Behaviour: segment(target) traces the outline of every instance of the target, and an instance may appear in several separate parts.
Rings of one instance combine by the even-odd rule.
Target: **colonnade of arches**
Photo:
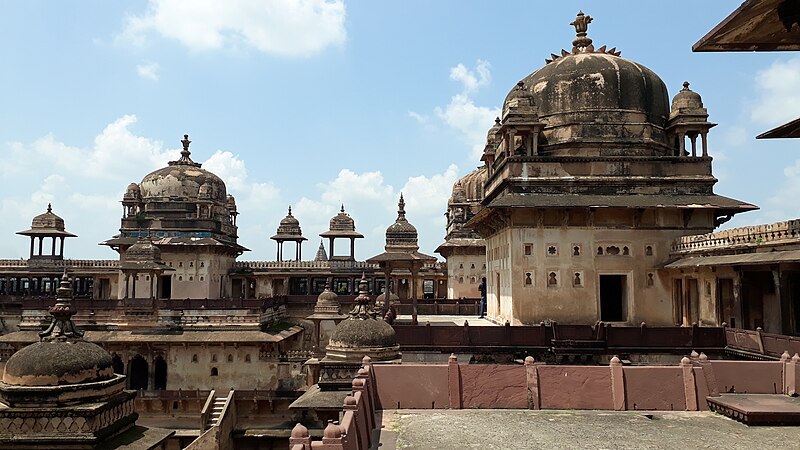
[[[140,354],[136,354],[125,364],[122,359],[117,353],[112,354],[112,367],[115,373],[127,376],[127,385],[128,389],[137,390],[166,390],[167,386],[167,377],[168,373],[166,361],[162,355],[156,355],[152,361],[152,373],[150,369],[151,365],[144,356]]]

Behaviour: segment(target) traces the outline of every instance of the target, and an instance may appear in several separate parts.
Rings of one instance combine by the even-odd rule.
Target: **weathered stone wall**
[[[513,325],[537,323],[544,320],[554,320],[560,323],[592,323],[600,319],[600,291],[599,280],[601,275],[625,275],[624,322],[631,324],[674,325],[675,316],[670,275],[658,269],[668,258],[673,240],[692,231],[674,225],[670,214],[659,214],[653,218],[655,227],[645,229],[633,228],[628,216],[610,211],[594,215],[598,227],[547,226],[548,217],[538,218],[530,211],[520,211],[513,216],[514,226],[505,229],[487,239],[487,269],[489,316],[499,323],[510,321]],[[705,280],[701,280],[699,286],[702,299],[701,320],[706,324],[717,324],[712,293],[705,288]],[[699,214],[696,226],[701,226],[708,219]],[[497,304],[498,291],[500,297],[499,308]]]

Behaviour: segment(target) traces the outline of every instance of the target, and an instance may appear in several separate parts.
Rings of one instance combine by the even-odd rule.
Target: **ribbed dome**
[[[342,205],[339,213],[330,220],[329,227],[329,231],[355,231],[354,220],[345,212],[344,205]]]
[[[359,283],[359,295],[355,298],[356,303],[348,319],[342,321],[333,329],[326,351],[326,359],[359,361],[366,355],[376,361],[394,360],[399,358],[400,354],[395,332],[391,325],[380,319],[375,319],[377,312],[371,302],[367,290],[368,283],[364,275]]]
[[[670,119],[674,122],[683,122],[681,123],[704,121],[708,119],[708,111],[704,106],[700,95],[689,88],[689,82],[683,82],[683,88],[673,98],[671,106]]]
[[[48,204],[46,213],[35,216],[32,220],[31,229],[49,229],[61,231],[65,231],[65,224],[62,218],[52,212],[51,204]]]
[[[405,203],[402,193],[398,203],[398,216],[395,222],[386,229],[386,247],[405,246],[418,248],[418,233],[416,228],[408,222],[405,216]]]
[[[135,201],[141,199],[141,191],[139,185],[135,183],[131,183],[127,188],[125,193],[123,197],[124,200],[130,200]]]
[[[586,144],[596,148],[605,143],[615,143],[615,148],[603,149],[601,154],[611,155],[615,152],[637,152],[642,155],[671,154],[664,129],[669,115],[669,101],[666,86],[656,74],[645,66],[619,56],[615,49],[606,51],[604,46],[596,51],[586,33],[586,27],[592,18],[581,13],[573,24],[578,32],[578,37],[573,43],[572,52],[562,51],[562,56],[556,56],[543,67],[524,78],[521,82],[525,92],[520,92],[519,84],[511,90],[504,104],[504,112],[510,103],[525,93],[531,96],[538,110],[538,119],[546,124],[539,154],[582,154],[575,144]],[[568,143],[571,151],[560,149]],[[628,144],[629,148],[619,144]]]
[[[52,386],[83,383],[106,380],[113,377],[112,358],[110,354],[96,344],[83,341],[69,342],[54,341],[50,342],[38,342],[25,347],[12,355],[6,363],[2,382],[13,385],[30,386]]]
[[[168,166],[157,170],[145,176],[140,184],[142,200],[168,200],[193,201],[199,199],[201,187],[205,186],[203,192],[205,198],[209,198],[223,205],[227,203],[227,193],[225,184],[218,176],[201,168],[201,164],[191,160],[190,155],[188,135],[184,135],[183,145],[184,147],[181,153],[181,158],[175,161],[170,161]]]
[[[350,319],[340,322],[334,330],[330,338],[328,349],[336,348],[339,349],[362,349],[375,348],[394,347],[398,345],[395,332],[391,325],[382,320],[371,318],[363,319]]]

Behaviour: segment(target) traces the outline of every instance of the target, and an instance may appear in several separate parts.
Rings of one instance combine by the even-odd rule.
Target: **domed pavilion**
[[[505,97],[500,120],[490,129],[482,159],[487,174],[480,209],[464,226],[476,230],[486,243],[487,308],[489,318],[499,323],[532,324],[550,320],[561,323],[590,324],[600,321],[626,324],[673,325],[686,319],[674,300],[672,281],[661,268],[668,261],[672,242],[678,237],[707,233],[740,212],[756,209],[753,205],[715,194],[707,137],[712,126],[699,94],[688,89],[688,82],[670,104],[666,85],[656,73],[634,60],[623,58],[619,49],[595,45],[587,32],[593,18],[580,12],[571,24],[577,33],[570,49],[551,55],[544,66],[521,79]],[[454,190],[454,204],[463,196]]]
[[[158,275],[156,294],[160,298],[217,298],[229,295],[228,269],[232,266],[235,258],[248,249],[237,243],[237,210],[235,198],[228,194],[225,183],[216,175],[204,169],[191,158],[189,135],[184,135],[180,159],[169,162],[167,166],[147,174],[140,183],[131,183],[122,198],[123,214],[119,235],[102,243],[118,251],[122,262],[128,260],[126,253],[143,237],[160,250],[165,265],[175,270],[171,275]],[[135,287],[125,287],[130,281],[122,278],[118,281],[120,299],[129,291],[148,292],[153,281],[148,274],[134,279]]]
[[[135,391],[124,391],[126,376],[113,373],[111,354],[97,345],[83,340],[83,333],[74,326],[71,317],[76,313],[71,303],[72,292],[71,281],[64,274],[57,292],[56,304],[48,309],[53,319],[48,328],[40,334],[40,341],[27,346],[13,354],[5,364],[0,387],[0,447],[8,449],[50,448],[55,449],[134,448],[157,448],[173,431],[134,427],[138,415],[134,410]]]
[[[398,215],[396,221],[387,228],[386,237],[385,252],[367,259],[369,264],[377,264],[384,273],[386,290],[391,292],[391,286],[390,279],[393,273],[402,272],[409,273],[411,278],[412,318],[412,323],[417,324],[417,279],[419,272],[425,264],[430,264],[436,261],[435,257],[419,252],[418,233],[416,229],[406,218],[405,203],[402,192],[398,202]]]

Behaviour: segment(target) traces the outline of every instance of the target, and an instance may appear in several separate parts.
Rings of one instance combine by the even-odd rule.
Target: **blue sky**
[[[430,254],[443,239],[446,201],[454,181],[480,164],[475,155],[504,97],[517,81],[542,66],[547,56],[571,45],[575,30],[568,25],[580,8],[595,18],[588,30],[596,45],[616,46],[625,56],[649,67],[663,78],[673,96],[685,79],[700,93],[716,127],[709,136],[718,193],[758,204],[763,210],[738,216],[728,227],[800,217],[800,156],[791,140],[755,141],[756,134],[800,115],[800,57],[792,53],[692,54],[690,46],[739,5],[739,1],[593,2],[361,1],[161,1],[4,2],[0,16],[0,145],[4,160],[0,168],[0,257],[27,257],[28,241],[12,233],[28,228],[32,216],[44,211],[49,201],[79,238],[67,242],[67,258],[116,258],[115,252],[95,244],[117,233],[122,209],[119,202],[126,186],[176,157],[183,133],[191,134],[193,158],[222,177],[240,205],[240,243],[253,250],[241,259],[273,259],[276,245],[269,239],[290,203],[308,239],[303,257],[312,258],[328,221],[342,201],[365,237],[356,247],[361,260],[382,251],[384,229],[394,220],[398,193],[405,193],[409,220],[419,228],[421,250]]]

